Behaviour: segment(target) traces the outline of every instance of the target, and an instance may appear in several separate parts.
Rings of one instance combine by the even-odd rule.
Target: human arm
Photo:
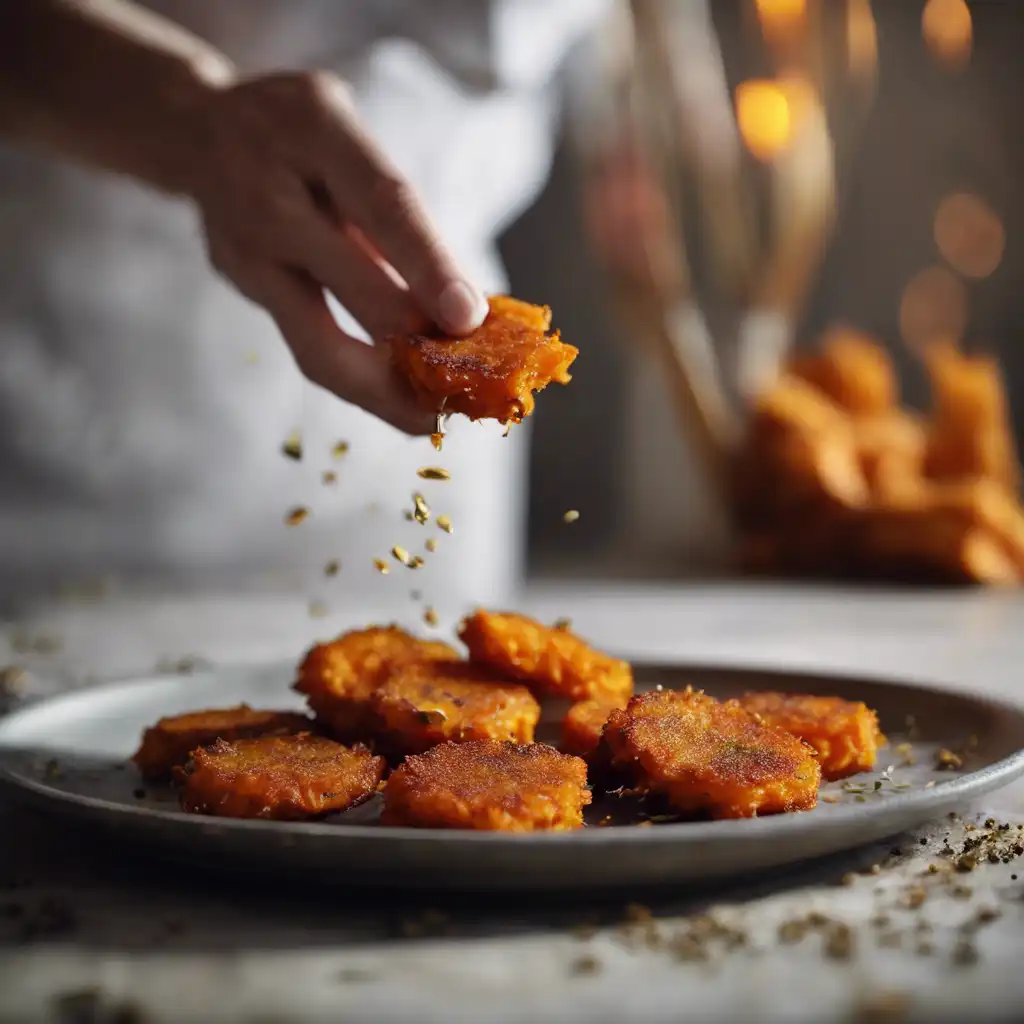
[[[452,333],[466,333],[480,323],[487,308],[481,295],[464,280],[410,186],[360,126],[347,91],[335,77],[318,73],[290,73],[241,79],[224,55],[179,27],[124,0],[18,0],[0,6],[0,138],[133,177],[156,188],[193,199],[202,215],[211,261],[240,290],[272,315],[306,377],[409,432],[429,431],[430,421],[392,371],[385,353],[343,333],[326,306],[324,290],[331,292],[376,341],[431,319]]]

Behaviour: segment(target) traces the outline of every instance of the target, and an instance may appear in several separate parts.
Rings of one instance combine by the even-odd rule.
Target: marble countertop
[[[671,1020],[685,1014],[693,1020],[1013,1020],[1024,991],[1024,891],[1014,856],[959,874],[938,853],[944,841],[962,847],[965,822],[943,820],[913,836],[819,864],[703,892],[639,893],[572,901],[380,897],[354,891],[308,892],[299,880],[269,892],[265,883],[221,880],[128,859],[70,841],[65,827],[0,802],[0,1022],[70,1020],[255,1022],[316,1020],[379,1021]],[[627,656],[825,670],[930,681],[1024,700],[1024,600],[1011,593],[931,593],[766,586],[622,587],[545,585],[529,591],[522,606],[546,618],[571,616],[578,630]],[[100,601],[67,601],[18,616],[4,631],[0,659],[25,667],[30,697],[191,660],[224,664],[294,657],[312,640],[359,622],[403,618],[395,609],[336,610],[313,620],[302,596],[262,592],[238,595],[112,595]],[[966,822],[1024,823],[1024,785],[1000,793]]]

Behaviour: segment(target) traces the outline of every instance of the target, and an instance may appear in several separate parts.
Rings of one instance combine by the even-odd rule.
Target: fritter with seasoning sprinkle
[[[816,805],[821,770],[812,748],[780,728],[761,724],[735,701],[722,703],[698,691],[665,691],[646,692],[633,698],[624,710],[613,710],[603,733],[615,766],[628,772],[638,789],[665,797],[672,807],[684,814],[706,814],[713,818],[738,818],[809,809]]]
[[[877,714],[863,703],[846,701],[840,698],[770,692],[746,693],[740,700],[741,706],[760,717],[764,723],[784,729],[813,747],[821,765],[823,777],[828,780],[840,779],[874,767],[878,748],[886,741],[879,728]]]
[[[579,350],[562,342],[557,331],[550,333],[551,310],[506,297],[491,297],[489,313],[481,327],[461,340],[437,335],[414,335],[389,339],[396,367],[411,383],[416,392],[446,412],[463,414],[472,419],[494,419],[502,423],[518,423],[534,409],[534,394],[553,381],[565,385],[571,380],[568,370]]]
[[[500,681],[488,670],[464,661],[434,661],[409,664],[395,669],[371,696],[370,705],[379,722],[379,746],[391,754],[421,753],[445,741],[500,740],[531,743],[541,708],[526,686]]]
[[[569,630],[546,626],[520,614],[489,612],[481,609],[466,618],[459,627],[459,637],[467,647],[473,660],[489,666],[499,673],[520,680],[540,692],[567,698],[574,701],[596,700],[623,705],[633,693],[632,669],[627,662],[612,658],[596,650]]]
[[[299,820],[339,812],[360,804],[376,792],[386,770],[386,762],[361,745],[347,747],[323,737],[302,734],[288,737],[266,737],[230,742],[219,740],[209,748],[197,750],[185,768],[176,771],[182,785],[181,806],[188,812],[224,817]]]
[[[228,709],[207,709],[163,718],[144,731],[140,747],[132,758],[143,777],[151,781],[169,780],[174,768],[184,764],[195,749],[210,745],[219,739],[232,740],[270,735],[285,735],[308,731],[312,724],[309,718],[299,713],[275,710],[259,710],[242,704]]]
[[[385,788],[382,824],[418,827],[523,832],[546,830],[565,831],[583,827],[582,811],[592,798],[586,786],[586,765],[581,759],[562,753],[545,744],[524,745],[488,740],[457,744],[449,742],[435,747],[423,755],[411,756],[391,776]]]
[[[374,731],[376,723],[368,699],[393,668],[406,663],[456,658],[457,654],[449,645],[436,641],[420,640],[395,626],[350,631],[327,644],[317,644],[308,653],[299,667],[294,689],[305,694],[309,705],[318,720],[332,736],[344,743],[364,739]]]

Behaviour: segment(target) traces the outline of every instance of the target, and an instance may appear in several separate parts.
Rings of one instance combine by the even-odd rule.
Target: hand
[[[433,428],[433,413],[418,406],[410,390],[392,369],[387,353],[341,331],[327,307],[324,290],[333,294],[375,341],[434,323],[455,335],[468,333],[481,324],[487,308],[485,298],[461,275],[411,188],[360,126],[345,86],[331,75],[302,73],[261,77],[209,92],[198,113],[203,142],[188,187],[202,214],[211,261],[241,292],[271,313],[302,371],[312,381],[407,432],[424,434]]]

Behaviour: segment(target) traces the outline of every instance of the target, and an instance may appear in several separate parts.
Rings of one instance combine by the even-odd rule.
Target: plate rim
[[[78,815],[156,822],[200,832],[234,832],[372,842],[413,841],[423,844],[452,844],[499,846],[530,840],[555,845],[672,845],[685,837],[689,843],[781,832],[796,836],[822,828],[821,819],[805,813],[782,814],[743,819],[664,823],[655,829],[601,828],[521,833],[403,827],[371,828],[359,824],[221,818],[129,804],[63,790],[18,773],[0,757],[0,792],[55,812],[59,809]],[[802,685],[820,681],[881,686],[952,696],[1009,712],[1024,721],[1024,704],[1001,696],[977,693],[957,684],[938,687],[912,677],[901,680],[883,672],[858,673],[772,663],[755,665],[742,661],[631,660],[636,673],[653,672],[726,674],[740,671],[762,676],[789,676]],[[849,824],[859,819],[903,818],[908,804],[925,819],[929,812],[962,803],[1024,776],[1024,745],[998,761],[930,787],[889,794],[883,804],[840,804],[829,810],[829,821]],[[89,703],[98,696],[112,696],[156,682],[184,682],[199,684],[227,672],[294,670],[294,664],[288,661],[214,665],[186,675],[156,673],[133,675],[38,699],[0,718],[0,755],[8,748],[4,738],[11,724],[58,704]]]

